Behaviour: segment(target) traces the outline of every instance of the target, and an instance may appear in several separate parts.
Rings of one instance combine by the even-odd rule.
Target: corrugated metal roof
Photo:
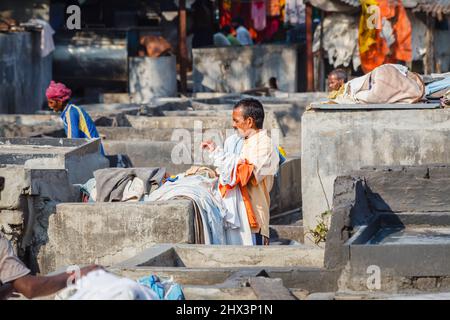
[[[359,7],[360,5],[360,0],[339,0],[342,2],[355,7]]]
[[[445,15],[450,14],[450,0],[403,0],[403,3],[406,8],[411,8],[415,12],[425,12],[434,15],[434,16],[439,15]],[[340,2],[356,7],[360,7],[360,0],[339,0]]]
[[[418,4],[414,9],[413,7],[413,12],[425,12],[433,15],[434,16],[441,16],[445,15],[450,14],[450,0],[417,0]]]

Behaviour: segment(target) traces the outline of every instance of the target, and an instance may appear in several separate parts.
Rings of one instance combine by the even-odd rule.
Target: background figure
[[[236,37],[239,42],[243,45],[253,45],[253,41],[248,30],[244,27],[243,19],[239,17],[235,17],[232,21],[232,25],[233,27],[236,31]]]
[[[238,46],[242,45],[232,33],[232,29],[230,25],[227,25],[223,27],[222,31],[224,35],[225,35],[232,46],[238,45],[236,46]]]
[[[328,78],[328,86],[329,92],[336,91],[337,91],[346,83],[348,79],[347,72],[343,69],[338,68],[334,70],[329,73]]]

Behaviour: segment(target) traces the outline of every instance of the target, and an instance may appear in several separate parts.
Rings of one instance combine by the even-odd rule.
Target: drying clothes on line
[[[289,23],[293,25],[305,23],[306,19],[306,13],[305,15],[306,6],[303,0],[286,0],[285,9],[285,20],[284,18],[285,23]]]
[[[424,95],[425,87],[421,78],[418,74],[409,71],[404,65],[385,64],[376,68],[371,72],[361,77],[356,78],[346,83],[344,89],[344,93],[337,96],[333,101],[337,103],[344,104],[360,103],[367,104],[400,103],[415,103],[421,100]]]
[[[362,11],[359,26],[359,45],[362,70],[366,73],[385,63],[396,63],[399,61],[412,61],[412,55],[411,37],[412,31],[411,24],[407,15],[405,8],[400,0],[361,0]],[[378,8],[380,15],[375,14],[372,8]],[[391,33],[389,29],[393,29]]]
[[[281,1],[279,0],[268,0],[267,3],[267,16],[280,16],[281,14]]]
[[[41,37],[41,56],[44,57],[48,56],[51,53],[55,50],[55,46],[53,38],[53,35],[56,33],[47,21],[39,19],[32,19],[28,22],[42,26]]]
[[[253,22],[253,26],[257,31],[261,31],[265,29],[266,25],[266,8],[265,1],[257,1],[252,3],[251,12],[251,14]]]
[[[230,219],[229,214],[223,205],[219,196],[215,190],[215,186],[217,183],[217,179],[212,179],[206,178],[200,175],[185,176],[181,173],[178,180],[174,182],[169,181],[165,183],[158,189],[153,192],[149,195],[144,197],[144,201],[165,201],[179,197],[186,197],[194,201],[199,208],[203,227],[205,244],[226,244],[224,230],[224,221]]]
[[[358,42],[358,27],[357,18],[350,15],[342,14],[328,14],[323,21],[323,39],[322,41],[323,49],[326,53],[330,64],[336,68],[340,66],[348,67],[352,63],[355,72],[361,64],[360,60]],[[322,28],[319,24],[314,33],[313,48],[313,52],[318,52],[320,49],[320,36]]]
[[[134,181],[135,177],[142,181],[143,190],[141,197],[145,194],[147,194],[158,188],[166,173],[165,168],[107,168],[94,171],[94,176],[96,180],[96,190],[97,194],[96,199],[97,202],[104,202],[123,201],[128,198],[139,197],[138,189],[141,184],[139,180]]]
[[[423,59],[427,51],[426,38],[427,28],[425,23],[424,23],[413,14],[409,15],[409,16],[412,27],[411,45],[412,47],[412,61],[418,61]]]
[[[62,290],[56,295],[55,300],[160,300],[159,295],[149,287],[127,278],[119,277],[103,270],[95,270],[78,280],[74,286]]]
[[[161,281],[161,279],[154,275],[150,275],[152,276],[144,277],[138,280],[138,283],[151,289],[157,294],[160,300],[185,300],[185,298],[181,286],[173,281],[173,278],[168,279]]]

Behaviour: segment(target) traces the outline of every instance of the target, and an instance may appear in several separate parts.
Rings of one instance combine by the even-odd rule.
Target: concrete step
[[[300,243],[304,243],[304,229],[301,220],[298,225],[270,225],[270,238],[272,245],[278,242],[282,242],[284,244],[290,244],[287,242],[294,241]]]

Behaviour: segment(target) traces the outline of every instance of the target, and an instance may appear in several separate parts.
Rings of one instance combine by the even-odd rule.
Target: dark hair
[[[275,77],[271,77],[269,80],[269,88],[278,90],[277,79]]]
[[[262,129],[263,127],[264,119],[265,115],[263,106],[260,101],[257,100],[252,98],[247,98],[239,101],[233,108],[233,109],[242,108],[244,118],[246,119],[250,116],[255,122],[257,130],[258,129]]]
[[[335,75],[340,81],[341,79],[345,82],[347,82],[348,78],[347,72],[343,69],[339,68],[332,71],[331,71],[329,75]]]
[[[235,17],[232,19],[232,23],[236,23],[240,25],[244,25],[244,21],[242,17]]]
[[[226,35],[229,35],[231,32],[231,27],[230,25],[226,25],[222,28],[222,32]]]

